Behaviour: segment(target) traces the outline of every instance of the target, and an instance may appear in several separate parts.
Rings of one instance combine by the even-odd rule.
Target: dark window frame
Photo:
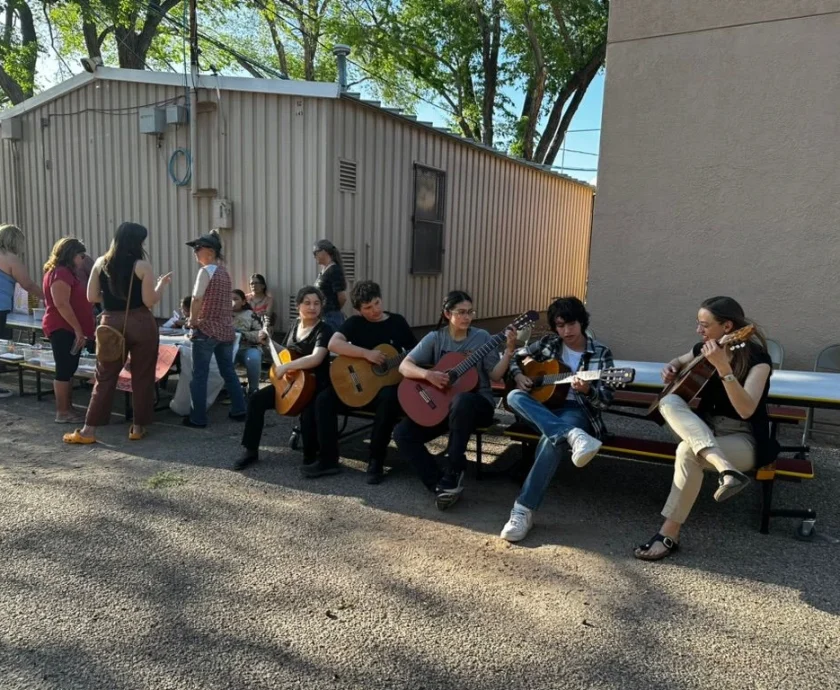
[[[414,275],[440,275],[443,271],[443,267],[446,212],[446,171],[420,163],[414,163],[411,262],[410,272]],[[431,213],[418,208],[418,185],[422,175],[433,175],[436,179],[435,208]]]

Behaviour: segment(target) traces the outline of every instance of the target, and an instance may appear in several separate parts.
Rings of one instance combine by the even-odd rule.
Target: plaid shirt
[[[588,415],[595,437],[600,438],[606,435],[606,428],[601,416],[601,410],[607,409],[612,402],[614,395],[613,390],[598,381],[591,381],[589,394],[574,392],[575,398]],[[557,334],[550,334],[516,351],[513,356],[509,371],[511,378],[522,373],[521,363],[527,356],[538,362],[554,360],[562,363],[563,341]],[[586,347],[579,364],[578,371],[602,370],[614,366],[612,353],[607,346],[587,336]]]

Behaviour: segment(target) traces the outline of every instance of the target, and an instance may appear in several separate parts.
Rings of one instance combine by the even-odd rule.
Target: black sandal
[[[634,555],[637,559],[649,561],[657,561],[666,558],[679,549],[679,543],[670,537],[658,533],[646,543],[641,545],[634,551]],[[658,554],[652,555],[640,555],[640,551],[644,552],[649,551],[656,542],[660,542],[665,546],[666,550]]]
[[[718,475],[719,486],[714,495],[715,501],[720,502],[726,501],[744,489],[749,484],[750,480],[746,475],[739,471],[735,470],[725,470]],[[737,481],[737,483],[726,485],[724,483],[725,476],[733,476]]]

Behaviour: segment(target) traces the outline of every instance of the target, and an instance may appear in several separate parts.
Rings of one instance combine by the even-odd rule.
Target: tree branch
[[[567,53],[572,57],[575,62],[580,61],[580,50],[573,40],[570,34],[560,5],[563,0],[550,0],[550,7],[560,30]]]
[[[523,151],[522,156],[527,160],[532,160],[534,151],[534,141],[545,91],[547,73],[541,45],[531,18],[528,4],[526,1],[523,19],[531,48],[532,58],[534,63],[533,86],[529,93],[530,97],[530,106],[524,126],[522,143]]]

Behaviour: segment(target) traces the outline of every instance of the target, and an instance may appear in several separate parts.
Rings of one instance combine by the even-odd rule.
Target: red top
[[[86,286],[70,269],[60,266],[45,275],[43,281],[43,290],[45,299],[46,309],[42,324],[43,332],[48,338],[52,332],[61,329],[73,332],[73,328],[60,313],[55,305],[51,291],[52,284],[57,281],[64,282],[70,286],[70,305],[80,325],[85,336],[90,339],[94,339],[95,323],[92,304],[88,301]]]

